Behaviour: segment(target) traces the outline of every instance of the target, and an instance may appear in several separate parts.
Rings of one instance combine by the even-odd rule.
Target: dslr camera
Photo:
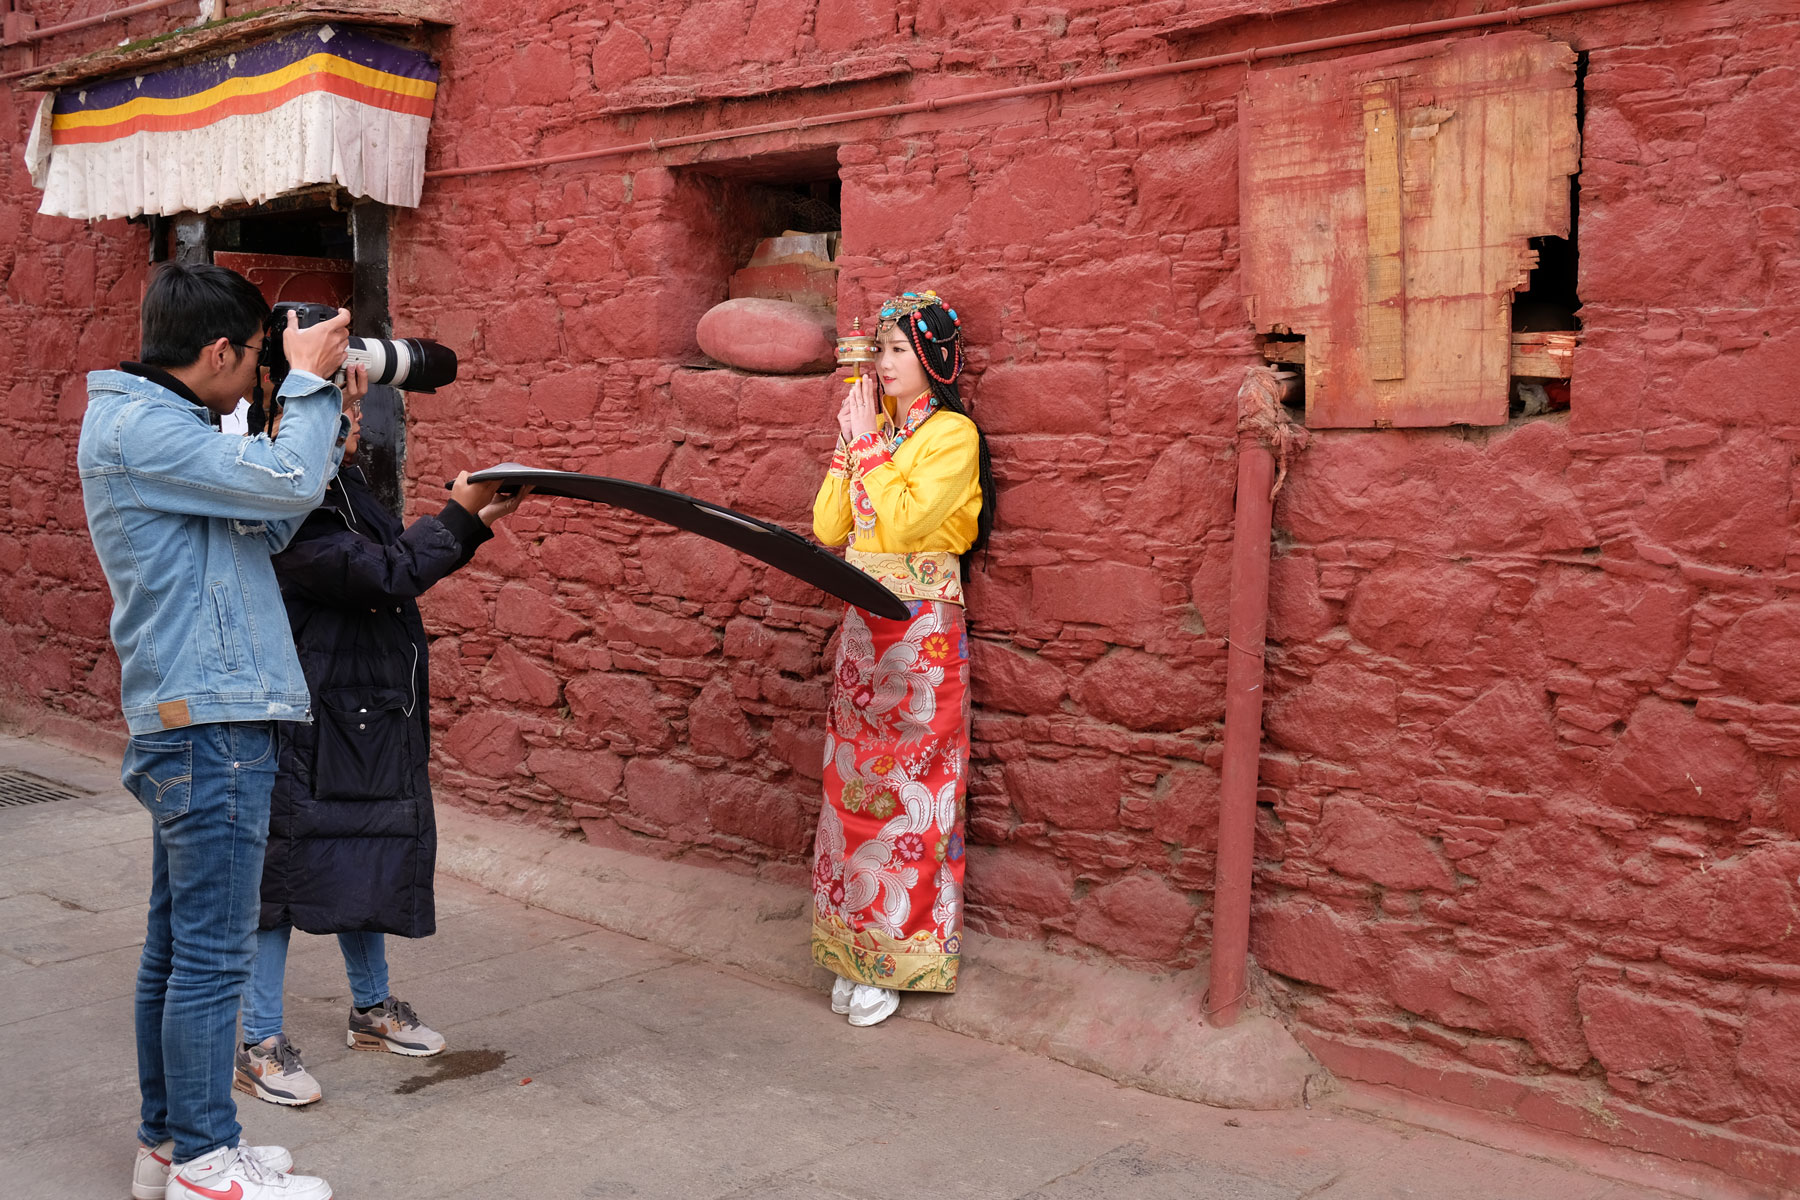
[[[345,383],[347,366],[361,365],[367,368],[370,385],[381,384],[409,391],[430,393],[456,380],[458,362],[455,352],[439,343],[423,338],[385,339],[350,336],[344,364],[331,380],[340,387]],[[296,312],[298,328],[306,328],[337,316],[337,309],[326,305],[303,302],[279,302],[272,306],[258,366],[267,369],[275,395],[275,409],[279,412],[279,387],[291,369],[281,340],[288,327],[287,313]],[[263,432],[274,416],[258,397],[249,416],[250,433]]]

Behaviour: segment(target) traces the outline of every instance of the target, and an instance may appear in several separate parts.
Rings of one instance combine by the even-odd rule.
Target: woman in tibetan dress
[[[846,560],[876,577],[907,604],[907,620],[888,620],[851,606],[845,613],[839,640],[825,742],[824,799],[815,846],[813,948],[814,960],[837,975],[831,1007],[858,1027],[880,1023],[898,1008],[900,991],[954,991],[962,936],[965,807],[970,751],[968,643],[964,618],[962,556],[984,543],[992,524],[993,486],[984,439],[962,405],[956,384],[964,365],[959,318],[931,291],[888,300],[880,312],[876,361],[852,384],[838,415],[840,441],[814,505],[814,532],[825,545],[846,545]]]

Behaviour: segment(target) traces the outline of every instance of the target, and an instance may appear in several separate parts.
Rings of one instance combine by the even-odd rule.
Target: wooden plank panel
[[[1577,338],[1574,332],[1518,332],[1511,335],[1511,375],[1547,378],[1570,378]]]
[[[1570,378],[1577,335],[1573,332],[1516,332],[1511,335],[1510,375],[1515,377]],[[1304,365],[1308,361],[1305,341],[1271,340],[1264,345],[1263,358],[1270,363]]]
[[[1364,147],[1364,176],[1367,276],[1365,302],[1366,355],[1372,380],[1396,380],[1404,377],[1405,295],[1402,230],[1399,124],[1398,113],[1399,81],[1387,78],[1363,84]]]
[[[1305,336],[1309,426],[1496,424],[1506,421],[1512,357],[1509,302],[1532,262],[1527,238],[1568,232],[1568,176],[1578,167],[1573,51],[1534,33],[1510,32],[1254,73],[1246,85],[1240,122],[1244,276],[1247,308],[1259,332],[1288,330]],[[1403,333],[1397,347],[1393,337],[1396,314]]]

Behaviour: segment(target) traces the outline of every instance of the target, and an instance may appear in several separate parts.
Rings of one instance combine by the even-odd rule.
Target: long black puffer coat
[[[421,938],[434,932],[435,824],[428,775],[427,642],[415,597],[464,564],[492,531],[455,502],[405,527],[375,499],[358,468],[346,465],[284,552],[272,558],[311,697],[313,724],[277,723],[279,756],[261,894],[261,928],[291,924],[311,934],[371,931]]]

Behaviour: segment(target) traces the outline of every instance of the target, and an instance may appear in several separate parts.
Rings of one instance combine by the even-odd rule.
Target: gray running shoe
[[[234,1088],[264,1101],[287,1106],[302,1106],[321,1100],[322,1091],[316,1079],[304,1069],[298,1049],[287,1041],[285,1034],[277,1034],[249,1048],[239,1045],[235,1055]]]
[[[346,1044],[350,1049],[394,1053],[408,1056],[425,1057],[437,1055],[445,1049],[446,1041],[441,1035],[422,1024],[408,1003],[389,996],[382,1004],[366,1013],[359,1012],[353,1007],[349,1014]]]

